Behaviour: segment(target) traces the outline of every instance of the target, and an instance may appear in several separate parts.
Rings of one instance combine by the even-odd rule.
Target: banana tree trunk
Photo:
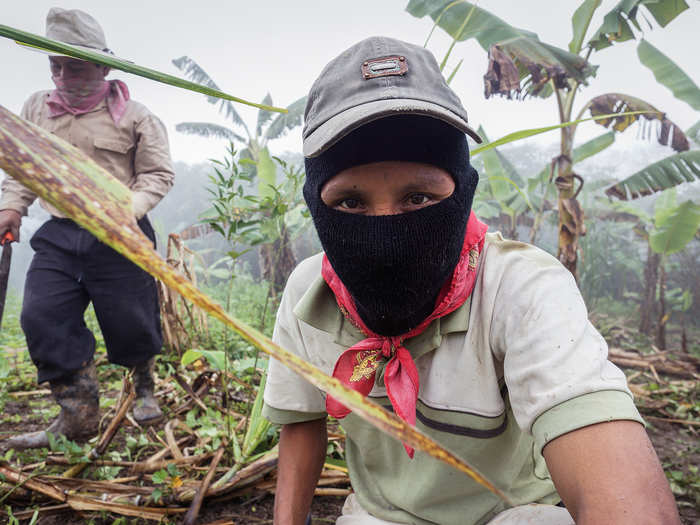
[[[272,297],[276,297],[282,293],[288,277],[296,265],[296,259],[292,250],[290,237],[287,228],[283,225],[281,229],[280,235],[273,243],[262,245],[260,251],[260,259],[261,273],[264,279],[270,283],[270,291]]]
[[[582,180],[574,174],[572,167],[572,132],[567,128],[562,128],[561,155],[554,160],[558,173],[555,182],[558,192],[558,213],[559,217],[558,234],[558,259],[574,276],[578,280],[577,264],[578,260],[579,237],[585,234],[584,214],[579,202],[576,198],[582,184]],[[575,187],[578,179],[579,187]]]
[[[641,333],[648,335],[652,335],[654,314],[656,309],[656,293],[659,277],[659,272],[660,254],[654,253],[649,244],[648,249],[647,258],[644,271],[644,293],[640,308],[640,324],[639,329]]]
[[[656,339],[656,345],[659,350],[666,350],[666,336],[665,327],[667,320],[665,296],[666,286],[666,277],[665,266],[662,261],[660,265],[659,296],[659,318]]]

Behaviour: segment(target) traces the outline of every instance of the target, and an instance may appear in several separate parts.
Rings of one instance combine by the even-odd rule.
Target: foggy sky
[[[84,9],[101,21],[109,46],[119,56],[168,73],[180,75],[170,60],[186,54],[198,61],[225,92],[259,102],[269,90],[276,105],[287,105],[304,95],[324,65],[344,49],[367,36],[382,34],[422,45],[433,23],[427,18],[418,20],[404,11],[408,0],[294,1],[243,2],[238,0],[224,2],[168,0],[105,2],[70,0],[59,4],[63,7]],[[487,67],[486,54],[474,40],[457,44],[447,67],[454,67],[462,57],[465,62],[451,85],[463,101],[473,125],[483,124],[491,140],[518,129],[542,126],[558,122],[554,99],[531,100],[524,103],[499,99],[484,100],[482,79]],[[203,96],[116,71],[110,76],[127,81],[133,98],[145,104],[165,122],[169,132],[173,159],[194,162],[222,156],[224,142],[190,137],[174,131],[176,123],[184,121],[204,121],[228,124]],[[612,91],[630,94],[645,99],[664,112],[684,130],[698,121],[698,114],[657,83],[650,71],[638,62],[635,42],[625,42],[592,55],[591,62],[600,66],[597,77],[577,98],[577,108],[593,96]],[[478,4],[514,25],[534,31],[544,41],[566,49],[571,38],[571,15],[581,2],[541,0],[484,0]],[[21,48],[8,39],[0,39],[0,104],[18,113],[24,100],[35,90],[52,88],[47,57]],[[697,29],[700,24],[700,8],[694,5],[665,28],[647,29],[646,38],[685,70],[697,83],[700,76]],[[33,0],[26,2],[2,2],[0,23],[43,35],[46,13],[57,1]],[[301,128],[270,144],[272,152],[301,151]],[[438,28],[428,46],[441,60],[451,40]],[[579,127],[579,139],[591,138],[605,130],[591,123]],[[604,0],[591,25],[595,28],[618,0]],[[238,105],[238,109],[250,127],[254,127],[256,110]],[[617,148],[637,147],[633,132],[618,140]],[[556,132],[534,140],[543,143],[558,141]]]

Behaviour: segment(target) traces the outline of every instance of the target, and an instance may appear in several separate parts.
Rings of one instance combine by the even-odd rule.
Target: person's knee
[[[25,301],[22,308],[20,316],[20,325],[25,334],[28,335],[43,331],[49,329],[54,325],[48,317],[49,312],[46,312],[43,307],[35,302],[29,302]]]

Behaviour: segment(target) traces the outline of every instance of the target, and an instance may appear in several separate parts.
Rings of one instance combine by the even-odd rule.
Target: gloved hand
[[[1,238],[8,230],[12,235],[17,243],[20,239],[19,234],[21,222],[21,216],[19,212],[10,209],[0,210],[0,236]]]

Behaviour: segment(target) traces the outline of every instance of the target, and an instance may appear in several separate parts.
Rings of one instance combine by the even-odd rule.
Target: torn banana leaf
[[[356,414],[389,435],[444,462],[469,476],[509,504],[507,496],[469,465],[421,432],[324,373],[314,366],[279,346],[258,331],[230,316],[216,303],[170,266],[153,249],[152,244],[140,230],[133,215],[130,190],[96,164],[83,153],[57,137],[26,121],[0,106],[0,168],[106,243],[174,290],[225,323],[244,339],[280,361],[314,385],[331,395],[348,407]]]
[[[523,99],[527,96],[546,98],[553,93],[551,83],[558,89],[571,89],[572,81],[586,86],[588,78],[595,75],[598,66],[592,65],[584,58],[565,50],[526,36],[519,36],[514,38],[495,43],[489,49],[489,61],[487,73],[484,77],[485,97],[500,95],[509,98]]]
[[[4,25],[0,25],[0,36],[15,40],[18,43],[40,51],[50,52],[96,63],[153,80],[210,96],[228,100],[259,108],[263,110],[286,113],[287,109],[274,107],[256,103],[233,96],[218,90],[177,77],[135,64],[126,60],[87,50]]]
[[[657,137],[659,144],[671,146],[677,152],[685,151],[689,149],[688,139],[681,129],[662,112],[644,100],[629,95],[618,93],[607,93],[593,98],[585,105],[580,114],[590,111],[591,116],[596,117],[596,123],[605,127],[610,127],[617,132],[622,132],[638,120],[643,126],[648,123],[653,124],[658,123],[658,132]],[[643,135],[648,135],[651,130],[647,127],[643,129]],[[608,116],[615,113],[618,115]]]

